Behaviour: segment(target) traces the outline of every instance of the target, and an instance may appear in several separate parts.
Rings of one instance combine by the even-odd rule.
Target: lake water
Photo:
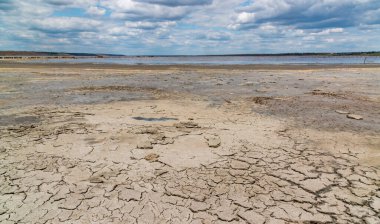
[[[380,56],[362,57],[364,56],[285,56],[172,56],[168,57],[156,56],[157,57],[129,56],[131,57],[111,58],[89,58],[67,59],[57,59],[37,60],[23,61],[27,63],[69,63],[73,64],[80,63],[107,64],[115,64],[136,65],[140,64],[151,65],[174,65],[178,64],[201,65],[233,65],[266,64],[363,64],[364,60],[368,64],[380,64]]]

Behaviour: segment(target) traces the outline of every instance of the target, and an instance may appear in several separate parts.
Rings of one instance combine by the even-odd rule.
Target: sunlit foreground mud
[[[0,75],[0,223],[264,223],[380,223],[380,67],[353,67],[349,68],[317,67],[247,68],[235,67],[123,67],[80,65],[73,66],[33,65],[1,65]]]

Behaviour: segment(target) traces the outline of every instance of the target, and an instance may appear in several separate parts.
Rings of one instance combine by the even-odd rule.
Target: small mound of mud
[[[256,104],[262,105],[266,105],[268,102],[269,101],[274,99],[271,97],[259,96],[257,97],[253,97],[249,98],[249,100],[254,102]]]
[[[158,160],[159,157],[160,156],[154,153],[152,153],[147,155],[143,158],[146,160],[150,162],[153,162]]]
[[[330,92],[323,91],[318,89],[314,90],[309,94],[311,94],[317,96],[335,97],[336,98],[345,98],[345,95],[340,93]]]
[[[142,128],[137,128],[137,130],[135,130],[135,134],[158,134],[159,132],[159,130],[157,128],[153,127],[140,127]]]
[[[175,127],[178,128],[200,128],[200,127],[197,123],[190,121],[186,121],[188,122],[181,122],[177,124],[175,124]]]

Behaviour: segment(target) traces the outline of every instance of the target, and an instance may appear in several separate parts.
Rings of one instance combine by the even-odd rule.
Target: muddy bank
[[[254,112],[296,120],[301,127],[312,127],[329,131],[366,131],[374,133],[380,131],[379,114],[380,109],[379,82],[378,69],[370,67],[362,68],[350,67],[346,68],[316,67],[308,67],[305,71],[303,66],[288,66],[289,70],[278,70],[284,66],[274,67],[275,70],[248,70],[233,66],[229,69],[209,67],[204,68],[187,66],[175,68],[166,66],[142,66],[140,71],[137,66],[127,66],[122,70],[115,70],[118,65],[108,70],[109,65],[101,69],[87,70],[85,65],[75,65],[64,68],[57,68],[53,64],[48,70],[37,66],[47,67],[51,65],[31,65],[30,69],[12,69],[2,68],[3,91],[0,97],[0,107],[9,108],[29,105],[50,104],[56,105],[91,104],[124,101],[159,99],[191,98],[206,101],[212,106],[220,106],[224,104],[249,104]],[[359,122],[347,119],[335,110],[347,111],[347,113],[358,114],[366,119]]]
[[[190,69],[222,69],[222,70],[226,69],[231,70],[231,69],[248,70],[298,70],[321,69],[335,69],[358,68],[379,68],[380,66],[379,64],[351,64],[345,65],[335,64],[325,65],[313,64],[307,65],[303,64],[277,65],[278,64],[270,65],[272,64],[262,65],[259,64],[255,65],[147,65],[124,65],[120,64],[84,63],[53,63],[49,62],[45,63],[29,63],[10,61],[0,61],[1,68],[49,68],[47,69],[56,68],[66,68],[95,69],[118,69],[129,70],[133,69],[140,70],[166,70],[177,69],[181,70]]]

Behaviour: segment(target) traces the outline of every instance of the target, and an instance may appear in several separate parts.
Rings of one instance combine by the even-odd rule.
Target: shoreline
[[[181,69],[230,69],[253,70],[297,70],[320,69],[341,69],[348,68],[346,69],[359,68],[380,68],[380,64],[264,64],[230,65],[197,64],[170,64],[161,65],[141,64],[131,65],[121,64],[99,63],[53,63],[25,63],[19,62],[1,61],[0,59],[0,68],[60,68],[69,68],[92,69],[131,69],[154,70]]]

